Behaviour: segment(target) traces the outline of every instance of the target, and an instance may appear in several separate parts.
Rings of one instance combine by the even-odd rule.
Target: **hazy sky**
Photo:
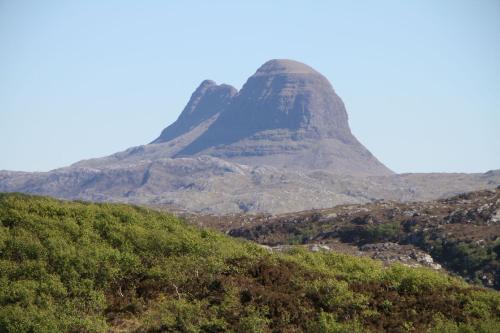
[[[353,133],[386,165],[397,172],[463,171],[480,172],[500,168],[500,0],[462,1],[245,1],[48,1],[0,0],[0,169],[43,171],[64,166],[82,159],[102,156],[151,141],[178,116],[194,90],[204,78],[233,85],[239,89],[261,64],[272,58],[289,58],[307,63],[327,77],[346,104]]]

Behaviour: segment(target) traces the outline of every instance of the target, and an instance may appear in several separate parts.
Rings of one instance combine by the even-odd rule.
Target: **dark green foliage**
[[[249,242],[235,240],[218,233],[187,226],[173,216],[133,206],[59,201],[47,198],[13,194],[0,194],[0,332],[103,332],[107,331],[166,332],[395,332],[438,330],[445,332],[497,332],[499,327],[500,296],[495,292],[471,287],[456,279],[424,269],[412,269],[396,265],[386,269],[375,261],[331,253],[312,253],[296,249],[287,253],[273,254]],[[373,231],[376,237],[392,237],[393,228]]]
[[[374,225],[352,226],[348,226],[343,228],[339,230],[339,235],[341,240],[345,242],[351,242],[361,244],[371,243],[388,242],[397,242],[401,231],[400,222],[391,222],[389,223],[385,223]]]
[[[494,261],[498,256],[494,249],[496,243],[488,246],[476,246],[470,242],[458,241],[449,241],[445,242],[439,241],[435,242],[429,241],[429,243],[433,245],[433,254],[443,258],[448,262],[451,268],[457,271],[461,270],[465,273],[472,273],[489,262]],[[500,244],[500,240],[496,242]]]

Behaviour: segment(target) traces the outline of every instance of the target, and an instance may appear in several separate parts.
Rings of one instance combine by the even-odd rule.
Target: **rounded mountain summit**
[[[289,169],[310,171],[321,170],[346,175],[361,176],[393,174],[390,170],[375,158],[352,134],[349,127],[347,114],[344,104],[325,77],[308,65],[293,60],[275,59],[265,63],[247,81],[239,92],[235,88],[225,84],[219,85],[212,81],[206,80],[198,87],[176,122],[167,127],[152,144],[159,144],[168,142],[178,147],[172,157],[200,155],[208,155],[248,165],[266,165]]]

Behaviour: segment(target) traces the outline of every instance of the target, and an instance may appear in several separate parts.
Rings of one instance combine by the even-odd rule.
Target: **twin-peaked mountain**
[[[45,172],[35,173],[0,171],[0,192],[23,192],[50,195],[61,198],[100,201],[118,201],[217,213],[248,212],[286,212],[329,207],[340,204],[368,202],[375,199],[410,200],[433,199],[462,192],[495,187],[500,183],[500,171],[491,171],[484,174],[395,174],[376,159],[351,133],[344,104],[325,77],[307,65],[291,60],[270,60],[263,65],[247,81],[240,91],[230,86],[206,80],[195,91],[177,120],[162,131],[159,137],[149,144],[130,148],[106,157],[81,161],[67,167]]]
[[[325,170],[338,174],[363,175],[386,175],[392,172],[378,161],[351,133],[344,104],[325,77],[307,65],[291,60],[270,60],[259,68],[255,74],[251,76],[240,91],[228,85],[217,85],[212,81],[204,81],[193,94],[189,102],[177,121],[165,129],[153,144],[168,142],[196,130],[201,126],[206,129],[191,138],[190,142],[175,152],[174,157],[198,155],[208,155],[248,165],[269,165],[285,169]]]

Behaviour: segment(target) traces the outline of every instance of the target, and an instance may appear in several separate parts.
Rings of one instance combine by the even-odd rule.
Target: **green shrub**
[[[341,323],[337,322],[332,314],[324,312],[320,312],[317,319],[308,325],[307,332],[314,333],[368,333],[369,331],[363,328],[359,322],[355,321],[350,321],[345,323]]]

